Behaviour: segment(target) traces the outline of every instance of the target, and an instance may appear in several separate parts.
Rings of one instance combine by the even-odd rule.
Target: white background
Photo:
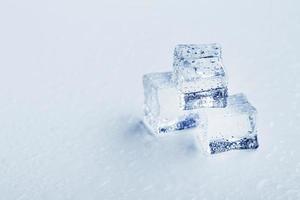
[[[35,0],[0,0],[0,200],[92,199],[125,199],[162,200],[177,199],[189,200],[197,199],[300,199],[300,130],[299,126],[300,116],[300,57],[299,53],[300,39],[300,5],[297,0],[237,1],[156,1],[144,0],[140,1],[52,0],[39,1]],[[259,138],[260,146],[257,151],[237,151],[206,158],[202,155],[190,138],[178,136],[161,140],[151,137],[139,122],[142,116],[143,92],[141,78],[144,73],[171,70],[173,49],[177,43],[204,43],[217,42],[223,46],[223,56],[229,78],[230,93],[244,92],[259,112]]]

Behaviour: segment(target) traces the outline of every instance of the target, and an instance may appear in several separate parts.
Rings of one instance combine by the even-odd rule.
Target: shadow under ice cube
[[[181,98],[181,109],[188,110],[199,108],[211,107],[215,108],[220,107],[226,107],[227,99],[227,79],[225,73],[224,67],[221,60],[221,47],[216,44],[209,44],[205,45],[180,45],[176,46],[174,54],[174,62],[173,66],[174,70],[174,80],[179,91],[182,93]]]
[[[202,147],[206,152],[210,154],[214,154],[223,152],[231,150],[254,149],[258,148],[257,132],[256,125],[256,110],[248,101],[244,94],[237,94],[228,97],[227,104],[227,108],[206,109],[199,114],[204,125],[197,130],[197,136],[200,141]]]
[[[144,122],[147,127],[151,130],[151,132],[157,135],[163,135],[175,131],[196,127],[198,124],[199,119],[199,115],[194,111],[182,110],[179,105],[180,105],[180,96],[181,94],[176,88],[172,78],[173,75],[172,72],[165,72],[163,73],[153,73],[144,75],[143,80],[145,100],[144,105]]]

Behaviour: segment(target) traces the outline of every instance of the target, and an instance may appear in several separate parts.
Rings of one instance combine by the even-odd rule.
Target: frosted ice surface
[[[165,133],[169,133],[173,131],[196,127],[198,123],[199,118],[198,114],[192,111],[182,110],[180,107],[180,99],[181,94],[176,88],[172,78],[173,75],[172,72],[165,72],[161,73],[153,73],[144,75],[143,80],[145,100],[144,105],[144,110],[145,114],[144,118],[144,122],[149,129],[155,134],[160,135],[164,135]]]
[[[181,101],[181,108],[186,110],[204,107],[226,107],[227,89],[227,82],[224,67],[221,61],[221,47],[216,44],[209,44],[207,45],[180,45],[176,46],[174,54],[174,62],[173,66],[174,70],[174,80],[176,83],[176,87],[183,93]]]
[[[174,62],[183,62],[187,59],[193,58],[192,59],[202,58],[217,57],[221,58],[221,47],[219,44],[213,43],[211,44],[180,44],[175,47],[174,56]]]
[[[199,130],[197,136],[200,141],[202,147],[207,153],[212,154],[223,152],[236,149],[254,149],[258,148],[257,134],[256,123],[256,110],[248,101],[245,95],[241,94],[237,94],[228,97],[228,104],[226,108],[205,109],[200,115],[202,120],[204,120],[205,127],[199,127]]]

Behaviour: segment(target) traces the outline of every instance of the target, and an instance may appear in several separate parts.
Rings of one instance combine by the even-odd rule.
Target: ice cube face
[[[153,73],[144,75],[143,80],[145,101],[144,104],[144,122],[147,127],[156,135],[165,135],[171,133],[174,131],[190,128],[197,127],[199,120],[199,116],[195,111],[182,110],[180,107],[180,98],[181,93],[177,89],[175,84],[173,80],[173,72],[164,72],[162,73]]]
[[[184,61],[186,59],[194,58],[192,59],[204,58],[217,57],[221,58],[221,47],[220,45],[215,43],[210,43],[212,44],[180,44],[175,47],[174,56],[174,60],[175,62],[179,62]]]
[[[174,80],[178,89],[184,95],[181,95],[181,108],[186,110],[209,107],[226,107],[227,97],[227,80],[221,58],[221,47],[216,44],[209,44],[205,45],[180,45],[176,46],[174,54],[174,62],[173,66],[174,70]]]
[[[201,122],[206,125],[201,128],[199,126],[199,131],[197,131],[197,136],[200,141],[201,145],[205,152],[210,154],[214,154],[224,152],[231,150],[254,149],[258,148],[257,132],[256,125],[256,110],[248,101],[245,95],[241,94],[237,94],[228,97],[227,104],[227,108],[204,109],[199,115],[203,121]]]

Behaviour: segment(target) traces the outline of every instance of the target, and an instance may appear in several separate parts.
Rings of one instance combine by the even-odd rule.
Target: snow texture
[[[293,0],[240,1],[236,0],[220,1],[143,1],[50,0],[40,1],[34,0],[22,1],[1,0],[0,5],[0,165],[0,200],[73,200],[114,199],[128,200],[139,199],[147,200],[250,199],[300,199],[300,125],[300,63],[299,46],[300,24],[299,1]],[[188,135],[179,135],[162,139],[150,136],[140,122],[143,115],[143,96],[142,75],[151,72],[168,71],[172,67],[174,47],[178,44],[219,42],[223,49],[223,61],[227,71],[229,94],[243,92],[258,111],[258,134],[260,147],[255,151],[234,151],[207,157],[203,156],[192,138]]]

